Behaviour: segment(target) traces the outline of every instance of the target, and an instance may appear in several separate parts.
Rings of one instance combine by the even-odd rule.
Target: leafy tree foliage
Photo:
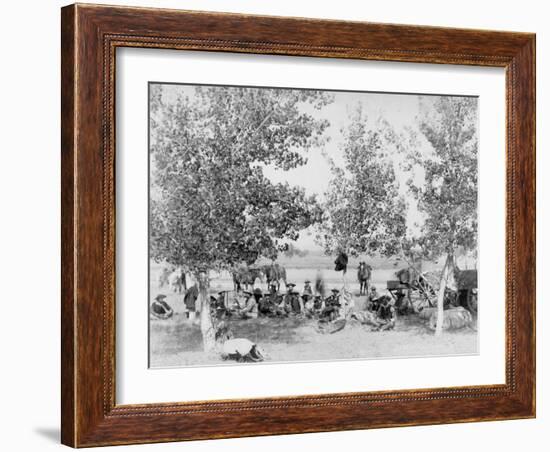
[[[301,257],[299,258],[305,257],[309,254],[308,250],[301,249],[297,247],[291,243],[287,243],[285,248],[283,252],[284,256],[288,258],[297,257]]]
[[[307,151],[322,142],[327,121],[315,119],[308,109],[320,109],[331,101],[331,96],[316,91],[227,87],[195,87],[195,96],[178,96],[169,100],[161,85],[150,85],[150,132],[152,161],[151,210],[151,257],[158,261],[165,261],[194,273],[201,286],[201,300],[206,299],[207,275],[209,270],[229,269],[242,262],[251,264],[261,256],[274,259],[279,251],[284,250],[284,241],[298,239],[300,231],[316,222],[321,217],[315,197],[307,196],[302,188],[283,183],[274,183],[263,174],[267,164],[286,171],[307,163]],[[206,350],[213,347],[213,331],[207,310],[203,310],[200,321]]]
[[[411,181],[410,188],[418,200],[419,209],[425,214],[425,219],[418,242],[426,254],[433,258],[444,256],[445,264],[442,272],[438,297],[438,318],[436,334],[440,334],[443,318],[443,300],[446,286],[452,282],[455,268],[454,257],[457,250],[475,251],[477,244],[477,184],[478,180],[477,157],[478,152],[477,121],[477,98],[443,96],[425,103],[419,123],[419,128],[434,150],[431,154],[417,152],[411,155],[412,162],[425,170],[424,183],[419,186]]]
[[[282,248],[282,240],[297,240],[299,232],[318,220],[319,212],[315,197],[307,196],[302,188],[283,183],[274,183],[264,176],[265,165],[272,165],[285,171],[307,163],[307,150],[321,142],[322,133],[328,124],[304,112],[304,104],[320,109],[331,99],[320,92],[311,91],[210,87],[197,88],[194,100],[180,97],[174,102],[162,103],[157,92],[163,89],[161,85],[155,85],[155,91],[151,97],[158,104],[152,118],[153,186],[155,190],[151,207],[152,233],[152,258],[184,266],[193,271],[201,268],[214,269],[227,269],[240,262],[252,263],[261,256],[274,258]]]
[[[342,133],[344,137],[342,148],[344,159],[344,168],[331,162],[332,178],[325,196],[323,221],[318,225],[318,241],[324,246],[326,254],[333,254],[343,251],[353,256],[365,253],[370,254],[394,255],[399,252],[403,238],[406,232],[406,206],[399,193],[393,164],[387,153],[388,123],[381,121],[371,125],[359,104],[351,116],[349,125]]]
[[[434,256],[455,252],[460,247],[466,250],[475,250],[477,243],[477,190],[478,174],[477,163],[478,141],[476,132],[477,114],[477,98],[443,96],[436,99],[431,108],[426,106],[420,119],[419,128],[434,150],[431,154],[417,152],[411,155],[413,161],[424,169],[424,183],[418,187],[412,180],[409,186],[418,200],[420,209],[425,215],[425,221],[422,229],[421,240],[424,249]]]

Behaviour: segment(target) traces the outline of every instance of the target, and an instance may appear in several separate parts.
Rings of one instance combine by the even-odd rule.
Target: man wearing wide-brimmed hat
[[[302,294],[302,298],[304,299],[304,303],[311,299],[313,298],[313,291],[311,286],[311,282],[308,278],[304,283],[304,288]]]
[[[258,305],[252,292],[243,291],[243,295],[246,297],[244,306],[239,310],[239,314],[243,319],[258,318]]]
[[[155,301],[151,305],[151,314],[155,317],[161,319],[166,319],[170,318],[173,314],[173,310],[168,304],[165,300],[167,295],[160,294],[155,297]]]
[[[303,302],[298,291],[295,288],[297,284],[291,283],[287,285],[287,302],[290,307],[292,314],[301,314],[304,310]]]
[[[341,305],[339,299],[339,290],[335,288],[331,289],[332,295],[326,298],[325,305],[324,309],[322,313],[322,317],[328,317],[330,321],[338,318],[339,310]]]
[[[313,291],[311,286],[311,282],[308,278],[304,283],[304,288],[301,296],[302,306],[302,312],[309,314],[313,314]]]

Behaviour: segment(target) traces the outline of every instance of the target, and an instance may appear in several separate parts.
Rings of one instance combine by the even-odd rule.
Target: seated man
[[[380,296],[375,286],[372,286],[370,293],[368,297],[367,302],[365,306],[365,310],[369,310],[375,312],[379,311],[378,310],[380,305],[379,301],[381,297]]]
[[[248,292],[245,294],[249,294],[244,306],[239,310],[239,314],[243,319],[258,318],[258,305],[254,297]]]
[[[375,286],[372,286],[370,292],[370,293],[368,296],[368,301],[371,302],[379,298],[379,295]]]
[[[263,297],[263,293],[261,289],[259,288],[255,288],[253,292],[253,295],[256,302],[258,305]]]
[[[328,297],[325,301],[325,306],[321,314],[321,316],[329,319],[329,321],[335,320],[339,316],[340,304],[339,297],[339,293],[338,289],[333,288],[331,291],[332,295]]]
[[[294,289],[296,285],[293,283],[287,283],[287,293],[285,294],[284,301],[285,309],[287,309],[287,312],[291,312],[294,314],[298,314],[303,312],[303,306],[302,301],[298,293]]]
[[[227,291],[219,291],[217,298],[211,296],[211,306],[213,313],[220,320],[226,316],[231,314],[227,307]]]
[[[395,327],[396,317],[396,310],[391,301],[390,297],[386,296],[380,297],[380,306],[377,313],[377,319],[379,323],[378,331],[390,330]]]
[[[285,296],[278,294],[272,294],[271,297],[273,304],[273,311],[275,315],[280,316],[284,316],[288,315],[291,309],[290,306],[286,302],[286,294]]]
[[[315,312],[315,313],[319,314],[324,310],[325,306],[325,302],[321,295],[315,295],[313,301],[313,308]]]
[[[268,316],[276,314],[276,307],[277,295],[273,293],[269,293],[264,295],[259,299],[258,306],[259,315],[260,314]]]
[[[151,314],[155,317],[161,319],[167,319],[172,317],[173,313],[172,309],[165,300],[167,295],[159,294],[155,299],[155,300],[151,305]]]

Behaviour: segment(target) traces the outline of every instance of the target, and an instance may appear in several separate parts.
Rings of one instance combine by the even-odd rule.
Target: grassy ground
[[[470,354],[477,353],[477,333],[470,329],[444,333],[443,337],[437,339],[416,316],[398,318],[394,331],[374,332],[369,328],[349,322],[343,330],[334,334],[323,334],[316,331],[316,321],[299,318],[262,318],[247,320],[234,319],[229,321],[235,337],[247,338],[259,344],[268,355],[268,360],[272,362],[401,357]],[[161,267],[153,264],[151,268],[151,300],[159,293],[167,294],[167,301],[176,313],[170,320],[150,320],[150,362],[153,367],[219,364],[226,363],[217,356],[206,356],[202,351],[202,341],[199,326],[188,321],[184,313],[183,294],[173,293],[168,287],[158,288],[156,276]],[[333,259],[327,256],[311,254],[303,258],[282,259],[281,263],[287,270],[287,280],[297,284],[297,289],[301,291],[306,279],[314,280],[317,272],[321,270],[327,291],[334,287],[340,289],[343,284],[342,274],[334,271]],[[372,282],[382,294],[385,289],[387,280],[395,278],[395,272],[404,265],[396,260],[368,260],[373,267]],[[357,260],[351,260],[346,278],[347,288],[354,294],[356,309],[361,310],[366,297],[359,297],[359,285],[356,279]],[[211,294],[215,294],[220,290],[233,289],[231,274],[224,272],[210,275]],[[265,283],[258,280],[255,285],[265,289]]]
[[[285,318],[231,319],[228,323],[235,336],[247,338],[259,344],[267,354],[270,362],[381,358],[400,357],[457,355],[477,353],[477,333],[471,329],[465,329],[453,332],[445,332],[442,337],[436,338],[416,316],[398,317],[395,329],[391,331],[376,332],[353,321],[348,322],[342,331],[332,334],[322,334],[317,331],[315,320],[296,317]],[[202,351],[202,340],[199,326],[188,321],[183,312],[176,312],[173,318],[168,320],[152,320],[150,341],[151,367],[228,364],[216,355],[206,356]],[[356,298],[360,307],[362,299]]]

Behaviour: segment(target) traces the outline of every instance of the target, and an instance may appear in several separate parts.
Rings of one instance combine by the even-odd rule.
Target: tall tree
[[[215,332],[207,299],[209,270],[228,270],[243,262],[250,264],[262,256],[272,259],[286,247],[285,242],[297,239],[301,231],[318,220],[319,210],[315,197],[307,196],[302,188],[283,183],[274,183],[263,174],[267,164],[285,171],[307,163],[307,151],[323,142],[323,133],[328,124],[325,120],[315,119],[311,112],[320,109],[331,101],[331,96],[315,91],[226,87],[196,87],[191,95],[169,97],[161,85],[152,85],[150,93],[151,105],[152,198],[151,207],[151,255],[153,259],[183,266],[199,281],[200,320],[205,352],[215,348]]]
[[[324,246],[326,254],[334,254],[342,251],[353,256],[361,254],[371,254],[393,255],[399,253],[406,230],[406,207],[403,199],[400,195],[394,166],[387,152],[389,124],[381,120],[371,125],[360,104],[351,114],[349,126],[341,131],[344,138],[341,147],[344,161],[343,168],[331,161],[332,178],[325,196],[323,221],[318,225],[318,241]]]
[[[423,249],[434,258],[443,256],[445,263],[441,273],[437,304],[438,312],[436,335],[440,335],[442,331],[445,290],[454,277],[456,251],[460,246],[466,250],[475,251],[477,244],[477,189],[478,175],[477,162],[478,148],[477,125],[477,98],[442,96],[442,97],[422,99],[422,112],[419,118],[419,129],[431,146],[433,152],[416,152],[410,155],[415,165],[420,165],[424,170],[424,181],[420,185],[410,181],[410,188],[417,198],[420,211],[424,214],[425,220],[421,230],[419,242]]]

